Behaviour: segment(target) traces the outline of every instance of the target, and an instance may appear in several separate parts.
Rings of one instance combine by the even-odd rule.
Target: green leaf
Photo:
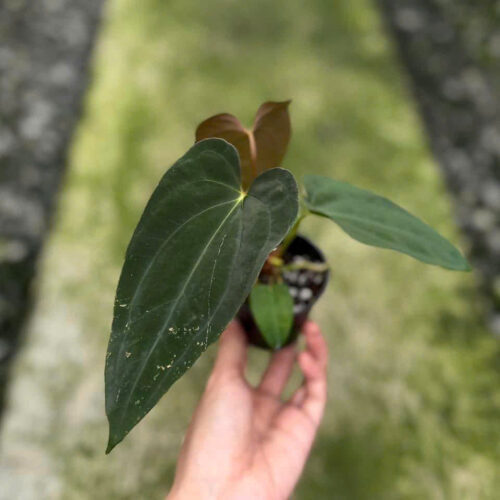
[[[346,183],[315,175],[308,175],[303,178],[307,194],[306,205],[311,212],[331,219],[353,238],[368,245],[395,250],[409,255],[425,263],[436,265],[449,269],[465,271],[470,269],[467,261],[454,246],[429,226],[389,200],[368,191],[363,190]]]
[[[270,347],[278,349],[285,344],[291,331],[293,320],[293,300],[286,285],[282,284],[267,285],[263,284],[256,284],[252,290],[250,297],[250,307],[257,325],[260,331]]]
[[[111,426],[107,453],[142,419],[176,380],[188,370],[209,345],[217,339],[247,297],[269,253],[280,243],[296,218],[298,207],[297,187],[293,176],[286,170],[274,169],[259,176],[246,195],[241,190],[238,154],[233,146],[221,139],[208,139],[195,145],[166,172],[148,203],[130,242],[117,289],[111,337],[109,343],[105,369],[106,411]]]

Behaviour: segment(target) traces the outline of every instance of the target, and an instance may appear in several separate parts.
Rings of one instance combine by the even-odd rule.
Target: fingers
[[[328,358],[328,352],[327,345],[318,327],[315,323],[308,321],[304,327],[303,332],[306,338],[306,350],[299,355],[298,359],[299,365],[305,377],[304,385],[295,393],[290,402],[305,411],[310,418],[315,424],[319,424],[322,417],[327,397],[327,380],[326,373]]]
[[[275,464],[282,469],[295,469],[297,478],[302,470],[316,435],[323,413],[326,402],[326,370],[328,354],[326,344],[316,323],[308,322],[303,329],[306,341],[306,350],[298,355],[298,363],[304,375],[304,383],[287,403],[281,407],[273,422],[273,431],[270,435],[268,457],[269,462]],[[290,473],[285,476],[290,477]]]
[[[294,344],[273,353],[272,357],[257,389],[262,392],[276,397],[280,396],[287,383],[293,368],[297,354]]]
[[[245,371],[247,355],[247,340],[244,331],[238,322],[233,320],[221,335],[219,342],[218,352],[214,368],[213,373],[218,375],[231,374],[243,376]]]
[[[297,389],[293,395],[290,400],[290,402],[292,405],[300,407],[303,403],[307,394],[307,390],[305,386],[306,385],[303,385]]]

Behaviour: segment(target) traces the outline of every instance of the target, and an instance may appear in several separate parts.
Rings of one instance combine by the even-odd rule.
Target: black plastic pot
[[[329,278],[329,271],[314,271],[302,269],[301,270],[284,272],[283,278],[294,300],[294,319],[290,334],[284,346],[295,342],[301,329],[307,318],[312,307],[324,291]],[[306,238],[298,235],[289,246],[283,258],[286,263],[302,260],[317,263],[325,263],[326,261],[320,250]],[[247,299],[240,309],[237,316],[247,335],[250,343],[261,348],[270,349],[258,328],[255,322]],[[259,281],[265,281],[265,276],[260,276]]]

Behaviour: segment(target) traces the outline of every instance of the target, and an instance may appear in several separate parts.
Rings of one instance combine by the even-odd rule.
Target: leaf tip
[[[465,272],[469,272],[473,270],[473,269],[467,258],[455,247],[453,247],[454,253],[455,253],[455,257],[454,261],[451,265],[447,266],[447,269],[455,271]]]
[[[466,258],[462,256],[462,267],[460,270],[464,272],[470,272],[474,269]]]
[[[109,455],[109,454],[113,449],[116,445],[117,444],[114,444],[109,440],[105,451],[105,455]]]
[[[292,99],[285,99],[287,100],[280,101],[276,101],[275,103],[276,105],[280,105],[284,107],[288,107],[292,102]]]
[[[116,446],[118,444],[123,440],[123,437],[118,437],[112,432],[110,428],[107,446],[105,452],[107,456]]]

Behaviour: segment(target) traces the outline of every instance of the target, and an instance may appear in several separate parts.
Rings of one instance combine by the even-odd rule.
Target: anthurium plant
[[[291,133],[288,102],[265,102],[259,109],[252,129],[245,128],[232,114],[220,114],[203,121],[196,130],[196,142],[163,176],[147,204],[128,246],[116,294],[112,330],[107,353],[105,373],[106,408],[110,429],[107,452],[114,448],[218,337],[233,318],[238,317],[247,331],[251,343],[275,350],[294,340],[312,305],[324,289],[329,272],[324,256],[311,242],[298,234],[299,224],[307,217],[314,215],[329,219],[355,240],[368,245],[398,251],[428,264],[459,271],[470,270],[467,261],[455,247],[426,224],[386,198],[344,182],[316,175],[305,175],[300,188],[291,172],[281,167]]]

